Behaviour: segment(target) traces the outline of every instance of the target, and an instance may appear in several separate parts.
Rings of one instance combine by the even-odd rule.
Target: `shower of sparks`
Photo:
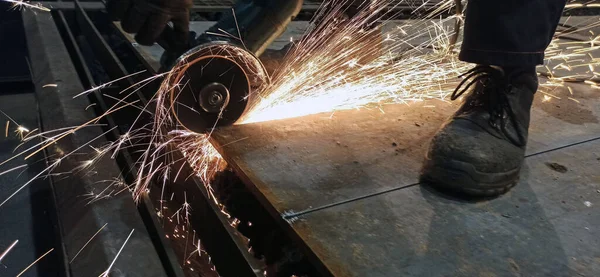
[[[348,20],[343,20],[344,6],[348,1],[333,1],[330,8],[324,9],[317,17],[315,26],[299,41],[287,56],[285,67],[272,77],[272,84],[257,91],[257,100],[239,124],[294,117],[323,112],[396,103],[408,103],[432,98],[441,99],[445,97],[461,72],[467,69],[467,65],[453,59],[448,47],[456,17],[441,19],[432,19],[438,14],[451,8],[452,1],[440,4],[428,19],[392,28],[385,39],[377,40],[377,35],[383,27],[372,27],[372,23],[378,21],[387,5],[381,1]],[[205,184],[208,191],[212,196],[210,183],[215,174],[225,169],[227,164],[209,141],[210,134],[199,134],[184,130],[173,130],[166,127],[175,123],[166,104],[173,90],[186,84],[168,84],[182,70],[176,67],[167,76],[156,97],[155,121],[152,127],[152,142],[142,157],[134,194],[137,200],[146,191],[154,176],[163,176],[163,184],[171,177],[179,178],[180,169],[170,169],[171,165],[180,161],[162,162],[171,150],[170,146],[175,145]]]
[[[15,276],[17,277],[21,276],[23,274],[30,268],[42,259],[47,255],[51,253],[54,249],[53,247],[52,249],[51,249],[42,255],[33,262],[23,270],[17,275]]]
[[[39,3],[32,4],[28,1],[20,0],[0,0],[5,2],[12,3],[12,8],[17,9],[23,9],[27,8],[40,10],[48,12],[52,11],[48,8]]]
[[[0,254],[0,262],[4,259],[11,250],[16,246],[19,241],[17,240],[15,240],[9,247]]]
[[[118,195],[126,191],[130,191],[130,186],[127,185],[122,179],[118,178],[112,178],[114,179],[101,181],[97,183],[103,183],[108,184],[102,189],[98,192],[92,190],[87,193],[83,195],[88,201],[85,205],[89,205],[101,200],[105,199],[109,199]],[[90,163],[88,161],[84,163]]]
[[[106,271],[102,272],[104,273],[100,275],[103,277],[107,277],[116,261],[120,255],[122,251],[131,237],[135,229],[132,229],[128,236],[119,250],[115,256],[115,257],[109,266]]]
[[[345,1],[339,1],[337,5],[332,3],[331,12],[320,15],[319,23],[307,33],[288,54],[284,64],[273,78],[272,85],[259,93],[259,100],[239,123],[242,124],[296,117],[319,113],[396,103],[407,103],[429,99],[444,99],[456,81],[456,77],[470,65],[457,61],[453,52],[449,51],[455,18],[421,20],[398,26],[396,22],[382,22],[379,26],[375,25],[382,20],[381,15],[389,3],[382,1],[371,5],[371,9],[366,9],[351,19],[341,20]],[[386,35],[381,37],[382,29],[387,30]],[[452,2],[444,2],[443,7]]]

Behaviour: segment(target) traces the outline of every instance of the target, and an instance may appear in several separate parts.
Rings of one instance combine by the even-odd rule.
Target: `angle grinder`
[[[199,133],[207,132],[216,127],[234,124],[247,111],[255,96],[262,88],[268,84],[268,76],[261,62],[252,54],[239,46],[224,42],[215,41],[197,46],[179,59],[166,80],[167,84],[168,97],[165,102],[175,119],[177,124],[191,131]]]
[[[283,32],[292,18],[298,14],[302,5],[301,0],[287,1],[274,0],[260,1],[241,0],[234,8],[235,14],[227,15],[208,31],[195,40],[194,47],[179,57],[175,62],[169,75],[162,85],[167,87],[166,104],[177,125],[197,133],[209,132],[215,127],[231,125],[238,121],[251,106],[256,96],[269,82],[269,77],[264,67],[258,58],[271,42]],[[240,37],[233,37],[234,33]]]

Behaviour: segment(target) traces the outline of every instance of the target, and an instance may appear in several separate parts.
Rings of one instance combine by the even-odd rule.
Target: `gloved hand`
[[[190,9],[193,5],[192,0],[107,0],[107,9],[112,18],[116,20],[121,20],[122,29],[129,33],[136,33],[135,39],[139,44],[146,45],[153,45],[159,38],[169,22],[173,22],[173,32],[169,36],[169,40],[174,40],[178,44],[182,44],[187,45],[189,37],[189,15]]]

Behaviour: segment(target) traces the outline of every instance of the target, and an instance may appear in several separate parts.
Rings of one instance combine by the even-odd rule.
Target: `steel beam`
[[[106,270],[117,254],[131,230],[136,230],[114,265],[111,275],[120,272],[121,276],[168,276],[153,246],[152,241],[130,195],[124,192],[109,199],[90,203],[84,200],[84,196],[92,192],[98,193],[108,186],[105,181],[120,177],[120,170],[110,158],[102,159],[90,170],[78,172],[73,170],[90,158],[83,155],[65,155],[81,147],[93,146],[99,147],[105,143],[104,135],[99,127],[88,127],[47,146],[45,152],[49,163],[60,161],[53,172],[69,172],[68,179],[61,175],[54,175],[50,177],[55,189],[54,193],[57,200],[57,207],[69,270],[72,276],[97,276]],[[24,10],[23,17],[29,52],[32,73],[39,106],[41,125],[44,132],[67,126],[79,126],[95,116],[84,109],[91,103],[85,98],[72,98],[83,90],[82,86],[51,14]],[[105,228],[83,248],[86,243],[105,223]]]

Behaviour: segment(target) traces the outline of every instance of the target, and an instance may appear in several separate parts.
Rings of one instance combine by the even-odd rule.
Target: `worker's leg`
[[[469,63],[505,66],[539,65],[543,63],[544,52],[551,40],[565,5],[566,0],[469,0],[467,8],[465,21],[464,38],[460,59]]]
[[[444,125],[433,138],[424,163],[421,175],[423,181],[438,187],[475,195],[495,196],[505,192],[517,183],[523,162],[528,134],[531,107],[538,84],[535,66],[543,62],[543,54],[552,37],[566,0],[471,0],[467,9],[464,44],[459,58],[465,61],[480,64],[465,74],[464,80],[453,93],[452,100],[465,97],[461,107]],[[472,87],[470,94],[465,92]]]

